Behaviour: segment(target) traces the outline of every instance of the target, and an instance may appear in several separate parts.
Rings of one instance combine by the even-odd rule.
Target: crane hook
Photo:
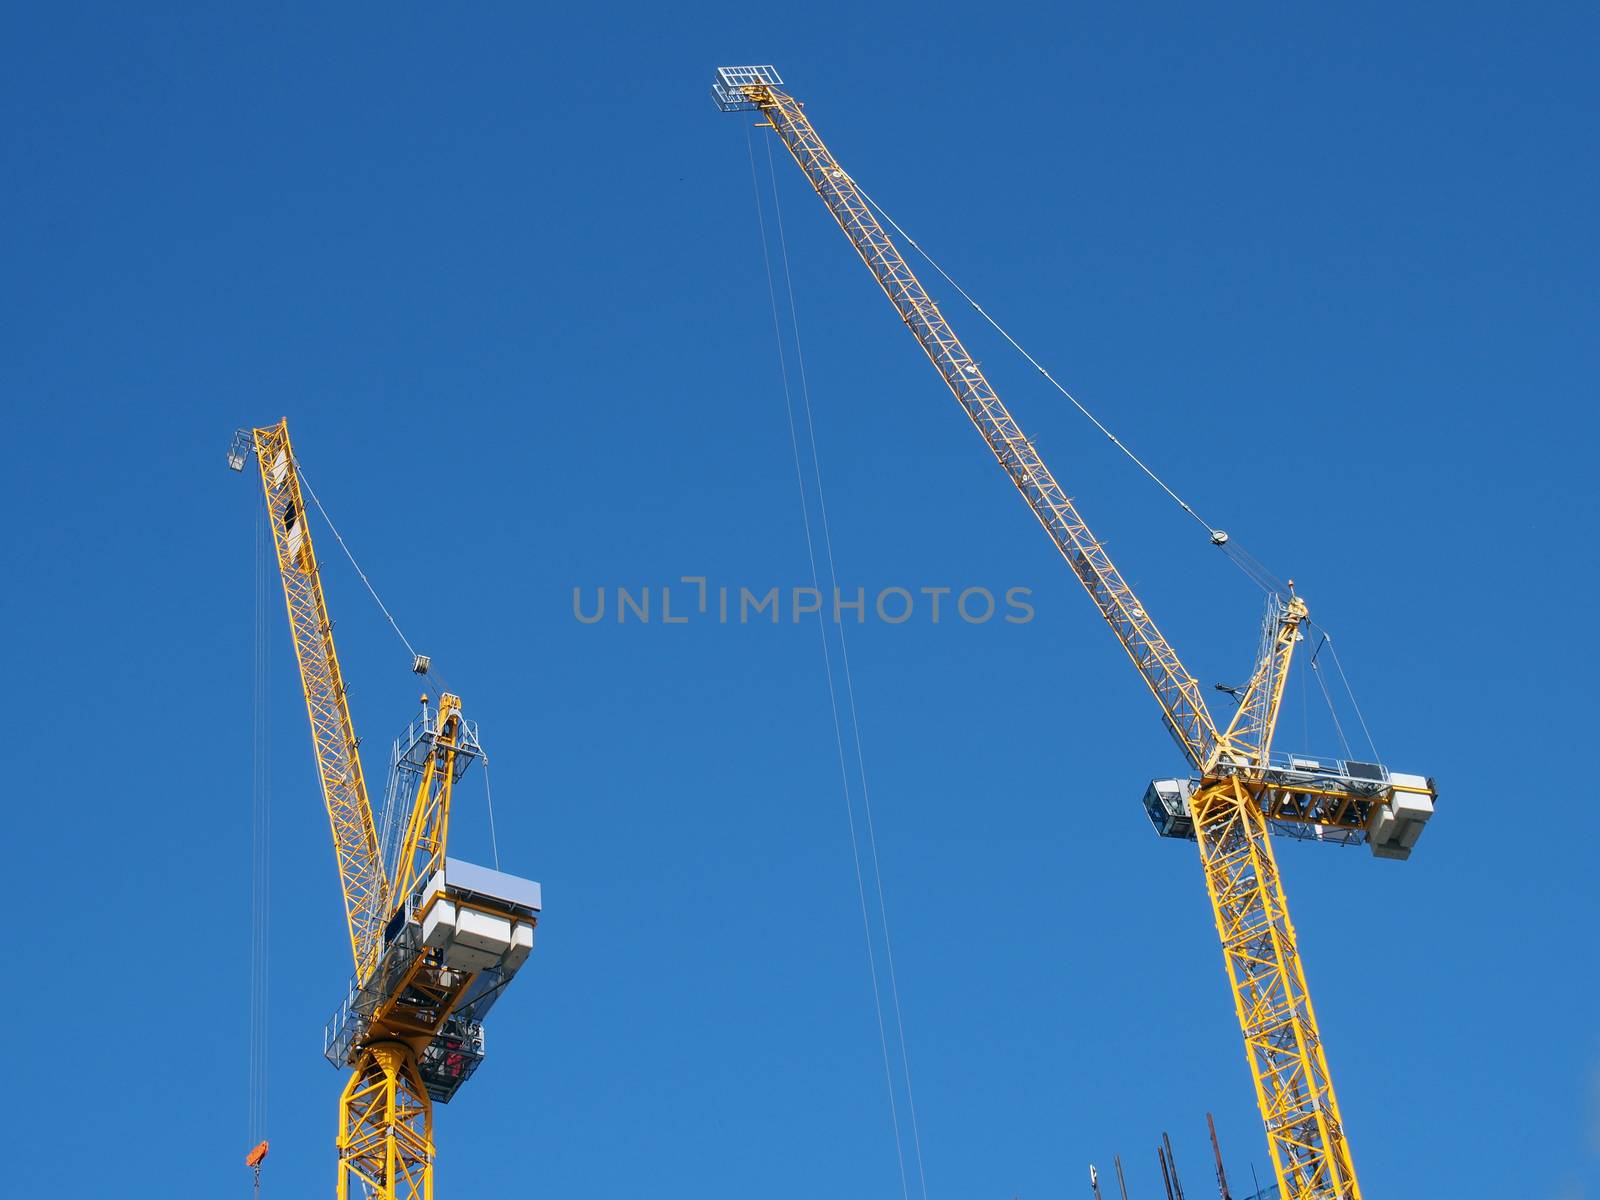
[[[269,1142],[264,1139],[250,1151],[245,1160],[245,1164],[252,1169],[254,1178],[254,1194],[259,1197],[260,1189],[261,1166],[267,1156],[269,1148]]]

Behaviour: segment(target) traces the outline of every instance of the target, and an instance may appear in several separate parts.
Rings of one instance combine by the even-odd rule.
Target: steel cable
[[[826,627],[819,608],[818,624],[836,747],[873,995],[875,1012],[903,1200],[910,1198],[896,1092],[865,882],[839,703]],[[747,129],[747,148],[778,357],[813,590],[820,595],[819,576],[791,388],[761,192],[752,143]]]

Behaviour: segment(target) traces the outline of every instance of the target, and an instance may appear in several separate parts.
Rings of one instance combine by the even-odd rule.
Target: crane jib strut
[[[720,67],[711,90],[723,112],[756,112],[782,142],[1075,575],[1139,673],[1191,767],[1190,778],[1154,781],[1145,790],[1145,808],[1159,834],[1196,841],[1257,1099],[1283,1200],[1358,1200],[1361,1196],[1269,834],[1369,846],[1378,857],[1406,859],[1431,813],[1437,792],[1432,779],[1389,771],[1380,764],[1277,754],[1272,742],[1291,660],[1309,613],[1300,596],[1270,593],[1256,665],[1226,730],[1215,724],[1197,684],[1019,426],[874,213],[874,207],[830,151],[772,66]]]

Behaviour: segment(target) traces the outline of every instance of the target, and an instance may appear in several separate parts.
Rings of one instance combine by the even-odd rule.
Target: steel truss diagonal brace
[[[432,1104],[421,1081],[413,1052],[401,1042],[381,1042],[364,1049],[341,1096],[337,1200],[432,1200],[434,1156],[432,1133]]]

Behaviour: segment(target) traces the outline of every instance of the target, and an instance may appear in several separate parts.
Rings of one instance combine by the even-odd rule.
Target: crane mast
[[[257,460],[304,693],[323,798],[331,828],[354,965],[344,999],[324,1032],[324,1054],[333,1065],[351,1069],[340,1098],[338,1200],[432,1200],[434,1190],[433,1102],[448,1103],[484,1058],[483,1019],[530,953],[542,903],[539,884],[445,856],[453,789],[469,765],[482,755],[475,726],[463,718],[460,699],[446,692],[409,725],[393,746],[385,825],[399,831],[390,860],[370,803],[301,488],[301,476],[284,420],[273,426],[238,430],[228,451],[229,467],[241,472],[252,454]]]
[[[1361,1196],[1268,831],[1339,843],[1367,842],[1382,857],[1407,858],[1437,793],[1431,779],[1389,772],[1379,764],[1273,755],[1271,744],[1290,663],[1308,613],[1304,601],[1293,595],[1271,597],[1256,667],[1227,730],[1218,731],[1200,689],[915,274],[849,174],[841,167],[772,66],[720,67],[711,94],[722,111],[756,111],[782,142],[1075,575],[1133,663],[1195,774],[1189,779],[1156,781],[1146,790],[1146,809],[1161,835],[1196,840],[1258,1102],[1283,1200],[1358,1200]]]

